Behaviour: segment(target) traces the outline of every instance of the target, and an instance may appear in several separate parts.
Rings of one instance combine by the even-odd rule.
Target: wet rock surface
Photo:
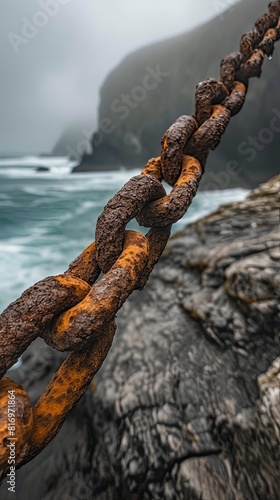
[[[279,347],[280,308],[279,304],[280,286],[279,222],[280,176],[257,188],[244,202],[230,204],[189,226],[172,238],[144,290],[133,294],[119,314],[117,336],[102,369],[56,438],[37,458],[17,472],[17,486],[20,499],[34,498],[40,500],[67,499],[183,499],[224,500],[279,499],[280,368]],[[36,400],[59,357],[50,348],[37,341],[28,351],[23,365],[13,376],[29,387],[31,398]],[[10,498],[4,481],[0,491],[1,499]]]

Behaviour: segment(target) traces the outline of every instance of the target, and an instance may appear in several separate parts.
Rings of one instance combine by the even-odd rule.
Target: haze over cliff
[[[121,64],[109,74],[102,88],[99,110],[99,129],[92,139],[92,154],[85,157],[78,171],[107,168],[116,168],[123,165],[127,167],[142,167],[150,157],[157,156],[160,151],[160,140],[165,131],[178,116],[193,113],[195,88],[198,82],[210,77],[218,78],[220,61],[226,55],[238,48],[241,35],[252,28],[256,19],[266,11],[267,2],[262,0],[243,0],[228,11],[203,25],[187,33],[168,40],[145,47],[125,58]],[[217,150],[209,156],[203,183],[211,189],[231,187],[239,185],[249,187],[254,186],[278,172],[277,156],[280,127],[279,87],[280,52],[277,43],[273,60],[264,62],[261,78],[250,81],[246,102],[240,113],[231,122]],[[233,163],[235,167],[234,175],[230,167]]]
[[[51,152],[60,135],[68,127],[78,123],[91,121],[91,128],[97,127],[98,89],[108,73],[126,55],[140,47],[158,40],[178,34],[214,15],[227,6],[227,1],[216,8],[215,2],[201,0],[198,10],[196,0],[173,0],[171,10],[168,0],[161,0],[160,9],[157,0],[144,0],[132,2],[128,0],[108,0],[101,2],[90,0],[17,0],[7,1],[1,0],[0,34],[1,38],[0,50],[1,64],[0,89],[0,154],[31,152]]]

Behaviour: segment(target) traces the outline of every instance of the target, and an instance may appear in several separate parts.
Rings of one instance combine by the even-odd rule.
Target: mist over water
[[[73,165],[66,159],[27,158],[22,160],[8,160],[0,162],[0,307],[0,312],[12,301],[18,298],[25,289],[44,277],[64,272],[70,263],[94,238],[96,221],[106,203],[132,176],[141,173],[137,170],[131,171],[96,172],[88,174],[74,175],[69,173]],[[173,232],[179,230],[187,223],[195,220],[215,209],[223,203],[244,198],[248,191],[241,189],[198,193],[184,218],[174,225]],[[34,165],[49,166],[51,171],[47,173],[35,172]],[[140,229],[136,222],[132,221],[129,225],[130,229]],[[146,228],[140,228],[144,233]]]

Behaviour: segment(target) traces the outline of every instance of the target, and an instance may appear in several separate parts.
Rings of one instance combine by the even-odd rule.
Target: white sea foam
[[[66,158],[45,158],[28,157],[20,159],[0,160],[0,259],[1,263],[0,274],[0,311],[19,296],[25,289],[46,276],[64,272],[70,262],[93,240],[96,221],[107,201],[133,176],[140,174],[139,170],[103,172],[69,175],[71,164]],[[195,220],[215,209],[222,204],[245,198],[247,191],[242,189],[198,193],[184,218],[175,225],[173,231],[180,229],[187,223]],[[35,172],[35,166],[48,166],[51,172],[43,173]],[[131,227],[136,228],[134,221]]]
[[[36,172],[36,178],[44,178],[47,174],[50,178],[59,180],[64,176],[68,176],[77,163],[68,159],[67,157],[44,157],[29,156],[21,158],[16,158],[0,159],[0,177],[21,178],[32,178]],[[46,172],[37,171],[38,167],[44,167],[50,170]]]

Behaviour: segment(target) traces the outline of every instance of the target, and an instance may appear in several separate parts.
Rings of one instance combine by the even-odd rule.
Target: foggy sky
[[[98,91],[106,75],[128,54],[144,45],[182,33],[216,15],[222,15],[222,10],[231,7],[238,0],[160,0],[50,0],[0,0],[1,11],[0,28],[1,41],[0,46],[1,69],[0,84],[0,153],[41,151],[50,151],[63,130],[74,123],[90,122],[94,127],[97,119]],[[47,5],[52,6],[52,10],[44,11]]]

